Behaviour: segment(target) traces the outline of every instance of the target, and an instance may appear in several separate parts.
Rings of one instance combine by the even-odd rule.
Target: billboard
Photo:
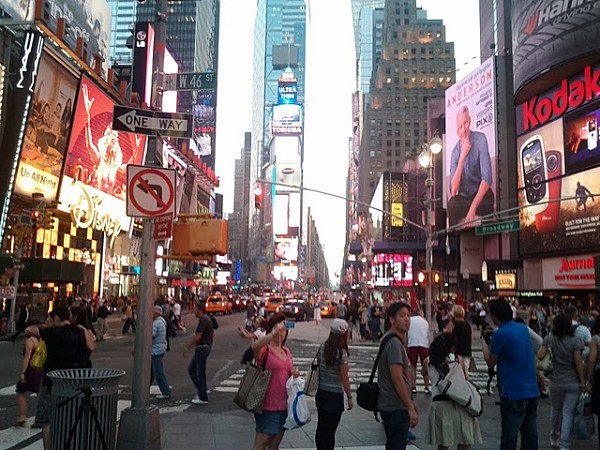
[[[95,68],[94,54],[100,54],[103,59],[102,68],[102,73],[106,74],[109,66],[109,55],[112,15],[110,8],[105,0],[43,0],[44,8],[44,21],[50,29],[56,31],[57,21],[60,17],[65,19],[66,30],[64,40],[72,49],[76,49],[76,38],[82,37],[86,45],[86,56],[85,60],[91,68]],[[14,20],[33,20],[34,18],[36,0],[0,0],[0,7],[8,13]]]
[[[34,193],[42,193],[46,201],[51,201],[56,198],[74,110],[73,106],[77,89],[78,80],[48,54],[44,54],[40,61],[39,71],[44,75],[36,84],[30,108],[14,189],[16,193],[30,197]]]
[[[288,195],[284,194],[275,195],[273,203],[273,231],[274,235],[287,235],[289,232],[289,223],[288,219],[289,203],[289,199]]]
[[[375,254],[371,264],[371,273],[373,280],[375,286],[386,287],[413,287],[413,256],[405,254]]]
[[[298,135],[302,134],[302,107],[297,104],[281,104],[279,105],[274,105],[272,110],[271,131],[272,135]]]
[[[275,265],[273,268],[273,276],[275,280],[296,281],[298,278],[298,266],[281,266]]]
[[[140,100],[151,106],[154,48],[154,28],[149,22],[137,22],[135,25],[134,33],[133,68],[131,84],[132,92],[138,93]]]
[[[383,208],[393,214],[393,216],[383,215],[383,240],[401,240],[404,235],[404,222],[403,218],[407,218],[405,208],[409,198],[408,191],[408,186],[403,173],[394,173],[386,172],[383,176]],[[409,220],[416,221],[417,217],[410,217]]]
[[[146,140],[144,136],[130,133],[112,131],[114,101],[85,76],[81,81],[65,169],[65,175],[80,181],[89,186],[124,201],[126,193],[126,164],[132,164],[140,165],[143,159]]]
[[[517,162],[518,186],[518,201],[521,208],[519,215],[521,224],[520,241],[520,250],[523,255],[533,255],[559,253],[568,250],[588,250],[600,247],[600,179],[595,168],[600,162],[600,148],[595,147],[591,149],[593,139],[578,135],[577,142],[573,138],[573,129],[583,133],[582,128],[589,127],[590,117],[597,117],[600,106],[600,101],[594,109],[585,109],[556,120],[542,127],[518,137],[517,142],[519,158]]]
[[[278,104],[297,104],[297,80],[293,80],[279,81],[278,84]]]
[[[600,28],[597,21],[600,16],[600,2],[593,0],[541,0],[536,1],[518,0],[512,2],[512,23],[513,37],[512,48],[515,92],[535,78],[540,77],[540,73],[547,73],[548,80],[554,75],[548,69],[558,68],[587,55],[598,52],[598,47],[589,43],[600,42]]]
[[[275,237],[274,260],[279,261],[296,262],[298,259],[298,237],[290,238]]]
[[[496,180],[497,153],[496,144],[496,101],[494,59],[491,57],[464,78],[446,90],[445,94],[446,112],[446,137],[444,157],[444,183],[443,190],[449,225],[456,226],[494,212],[497,193]],[[473,227],[474,223],[466,226]]]
[[[595,260],[594,255],[579,255],[557,258],[545,258],[542,260],[543,276],[543,289],[547,290],[566,289],[593,289],[597,286],[595,272]]]

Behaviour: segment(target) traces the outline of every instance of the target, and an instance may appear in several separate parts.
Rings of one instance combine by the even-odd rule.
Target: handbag
[[[377,370],[380,357],[384,348],[389,341],[394,338],[400,338],[395,334],[390,332],[382,341],[373,365],[371,373],[368,381],[360,383],[357,389],[357,403],[361,408],[374,413],[375,419],[379,422],[377,415],[378,411],[379,388],[377,382],[374,382],[374,378]]]
[[[482,400],[481,395],[475,385],[466,379],[465,375],[461,366],[458,362],[453,362],[448,365],[449,369],[447,373],[437,381],[436,386],[442,395],[446,395],[450,400],[463,407],[472,417],[479,417],[483,412]]]
[[[592,408],[592,402],[590,396],[586,393],[581,393],[576,406],[573,424],[573,437],[576,439],[580,439],[584,440],[588,439],[595,434],[595,426]]]
[[[34,351],[30,361],[30,365],[32,368],[41,369],[43,368],[46,362],[47,358],[47,348],[43,339],[39,339],[38,345]]]
[[[254,413],[261,414],[263,409],[264,400],[267,388],[269,384],[272,371],[265,369],[269,351],[268,346],[265,356],[259,367],[256,363],[256,361],[246,366],[245,372],[240,382],[239,388],[235,395],[233,400],[236,405],[245,410]]]
[[[319,367],[319,355],[322,347],[321,345],[311,364],[311,367],[308,373],[304,390],[305,395],[312,397],[314,397],[318,391],[319,383],[320,372]]]
[[[536,365],[536,370],[540,371],[546,375],[548,375],[552,372],[554,365],[554,357],[551,348],[547,346],[547,351],[545,355],[541,360],[537,358]]]
[[[311,414],[304,390],[305,381],[301,378],[295,378],[292,376],[286,381],[287,399],[288,408],[287,417],[283,427],[287,430],[290,430],[302,427],[303,426],[311,421]]]

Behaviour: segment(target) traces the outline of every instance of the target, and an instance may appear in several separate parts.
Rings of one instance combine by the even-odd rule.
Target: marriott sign
[[[548,92],[532,98],[517,106],[517,134],[521,134],[546,123],[568,112],[600,97],[600,65],[585,67],[582,73],[569,79],[565,78],[556,86]]]

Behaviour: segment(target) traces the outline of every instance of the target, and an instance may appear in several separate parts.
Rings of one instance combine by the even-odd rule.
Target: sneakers
[[[560,447],[559,442],[559,438],[553,438],[551,435],[550,440],[550,446],[553,448],[558,448]]]
[[[424,391],[425,394],[427,395],[431,395],[431,390],[429,388],[425,388]]]
[[[170,395],[169,395],[160,394],[155,397],[158,400],[168,400],[170,399]]]
[[[208,404],[208,401],[206,400],[202,400],[197,396],[196,396],[190,401],[194,404],[202,405],[207,404]]]
[[[416,439],[416,435],[409,429],[408,434],[408,440],[411,441]]]
[[[413,387],[412,389],[412,393],[413,395],[417,394],[417,390],[416,387]]]

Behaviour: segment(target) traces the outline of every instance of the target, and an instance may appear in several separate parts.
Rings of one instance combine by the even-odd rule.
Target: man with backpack
[[[161,306],[156,305],[153,310],[152,343],[151,370],[151,385],[155,377],[161,393],[156,399],[167,400],[170,398],[170,387],[164,371],[163,359],[164,355],[167,350],[168,336],[168,332],[167,319],[164,318]]]

